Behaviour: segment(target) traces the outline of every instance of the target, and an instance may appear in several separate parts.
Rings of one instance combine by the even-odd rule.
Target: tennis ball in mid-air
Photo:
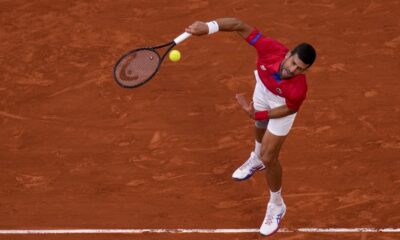
[[[177,50],[172,50],[169,54],[169,59],[174,62],[175,62],[179,61],[181,57],[181,53]]]

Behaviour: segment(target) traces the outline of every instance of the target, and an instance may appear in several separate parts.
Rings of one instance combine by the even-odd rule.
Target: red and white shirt
[[[281,79],[279,72],[280,65],[289,51],[283,44],[271,38],[262,36],[262,34],[255,28],[246,39],[248,43],[256,48],[258,56],[257,59],[257,70],[261,80],[268,90],[277,95],[285,98],[287,107],[293,110],[297,111],[306,97],[307,87],[306,78],[304,74],[300,74],[288,79]]]

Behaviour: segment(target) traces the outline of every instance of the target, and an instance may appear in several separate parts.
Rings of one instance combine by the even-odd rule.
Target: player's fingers
[[[246,101],[245,100],[244,94],[236,94],[235,97],[237,100],[238,101],[244,101],[242,100]]]
[[[250,108],[253,109],[254,109],[254,102],[252,100],[249,104]]]
[[[247,110],[248,109],[248,105],[246,101],[242,99],[239,99],[238,102],[242,107],[243,108]]]
[[[193,35],[198,35],[197,31],[192,27],[190,27],[185,30],[185,31]]]
[[[186,26],[186,31],[190,33],[192,33],[195,25],[197,23],[192,23],[192,24],[187,27]]]
[[[254,112],[255,110],[253,101],[252,100],[249,104],[249,111]]]
[[[188,26],[185,30],[185,32],[192,34],[193,34],[192,29],[189,27]]]
[[[236,96],[235,96],[239,104],[245,109],[249,108],[248,107],[247,101],[246,101],[244,96],[240,94],[236,94]]]
[[[195,21],[197,22],[193,22],[195,23],[192,25],[197,26],[205,25],[205,23],[200,21]]]
[[[192,34],[193,35],[198,35],[198,36],[207,34],[208,32],[208,28],[207,24],[204,23],[199,21],[196,21],[188,27],[187,28],[187,32]]]

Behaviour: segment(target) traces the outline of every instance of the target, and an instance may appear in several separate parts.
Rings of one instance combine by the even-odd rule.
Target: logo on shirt
[[[280,94],[282,94],[282,90],[280,88],[276,88],[276,91]]]
[[[267,70],[265,66],[264,65],[260,65],[261,70],[266,71]]]
[[[279,73],[276,73],[272,74],[272,75],[276,82],[280,83],[282,81],[281,77]]]

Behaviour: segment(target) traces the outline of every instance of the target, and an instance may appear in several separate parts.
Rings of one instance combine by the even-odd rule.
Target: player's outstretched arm
[[[221,18],[214,21],[218,24],[218,30],[221,31],[235,31],[239,33],[243,38],[245,38],[252,32],[253,28],[249,25],[242,21],[236,18]],[[204,22],[198,21],[195,22],[187,27],[185,31],[193,35],[195,35],[199,36],[209,34],[210,29],[208,24]]]

